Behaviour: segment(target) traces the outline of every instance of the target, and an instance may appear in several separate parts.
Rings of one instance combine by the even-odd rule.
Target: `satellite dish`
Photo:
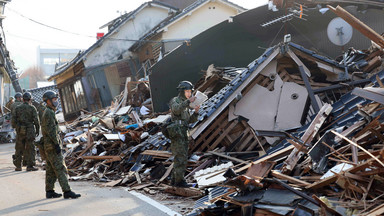
[[[343,46],[348,43],[351,39],[352,38],[353,30],[352,26],[350,25],[340,17],[338,17],[331,20],[331,21],[328,25],[327,30],[327,34],[330,41],[334,44],[338,46]]]

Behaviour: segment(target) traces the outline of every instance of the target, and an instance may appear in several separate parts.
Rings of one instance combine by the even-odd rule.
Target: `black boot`
[[[27,171],[36,171],[39,169],[33,166],[28,166],[26,170]]]
[[[57,193],[53,190],[48,191],[46,193],[46,197],[47,199],[52,198],[58,198],[62,196],[62,194]]]
[[[184,180],[181,180],[183,181],[174,184],[175,187],[187,188],[190,187],[188,183]]]
[[[68,192],[64,192],[64,199],[70,199],[68,198],[76,199],[82,196],[79,194],[77,194],[72,191],[66,191]]]

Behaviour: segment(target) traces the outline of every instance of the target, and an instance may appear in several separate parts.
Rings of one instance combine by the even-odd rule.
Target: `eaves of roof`
[[[135,50],[141,46],[145,40],[161,32],[167,27],[191,13],[201,7],[207,3],[208,3],[212,0],[197,0],[197,1],[193,3],[187,7],[182,11],[181,12],[170,19],[169,20],[165,20],[162,22],[148,33],[142,37],[141,37],[139,41],[134,44],[130,49],[131,51]],[[245,11],[248,10],[244,8],[227,0],[217,0],[223,3],[236,8],[241,11]]]

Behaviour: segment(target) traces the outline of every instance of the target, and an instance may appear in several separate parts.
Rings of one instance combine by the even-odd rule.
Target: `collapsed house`
[[[221,68],[210,65],[196,85],[197,90],[204,92],[210,97],[200,108],[198,122],[191,124],[191,137],[189,157],[185,179],[194,186],[190,188],[180,188],[169,186],[169,176],[173,168],[173,158],[169,148],[170,140],[163,136],[160,127],[170,119],[169,113],[152,113],[146,106],[151,99],[141,99],[138,106],[132,106],[137,101],[135,95],[146,95],[147,88],[130,89],[130,83],[126,82],[125,89],[115,100],[111,107],[91,113],[85,111],[75,121],[63,123],[60,128],[64,133],[65,157],[72,180],[92,180],[104,182],[106,186],[127,186],[131,190],[143,190],[150,195],[160,191],[180,196],[198,199],[188,215],[379,215],[384,213],[383,192],[379,186],[384,182],[384,138],[383,134],[384,90],[383,37],[365,27],[372,42],[372,47],[366,50],[358,50],[351,48],[340,58],[333,60],[291,42],[286,37],[284,42],[270,48],[244,68]],[[341,8],[328,7],[338,13],[344,13]]]
[[[342,64],[322,56],[293,43],[285,43],[269,49],[259,58],[251,63],[246,69],[230,69],[239,71],[240,74],[202,106],[200,112],[200,123],[192,130],[191,135],[195,142],[190,152],[212,150],[218,147],[225,147],[225,151],[241,151],[262,150],[266,142],[273,144],[276,139],[272,138],[277,132],[296,129],[309,122],[311,116],[319,111],[323,103],[334,103],[342,94],[326,90],[332,84],[345,80],[346,73]],[[360,78],[356,75],[355,79],[361,79],[367,75],[360,74]],[[357,80],[356,83],[364,83]]]
[[[205,92],[211,97],[200,107],[199,122],[192,125],[190,151],[186,180],[197,184],[197,188],[180,189],[169,186],[168,178],[172,170],[172,155],[169,150],[170,142],[161,132],[161,126],[170,116],[165,113],[161,115],[134,109],[128,96],[128,87],[110,108],[92,113],[85,112],[74,121],[63,123],[60,127],[64,133],[65,157],[72,180],[92,180],[103,182],[108,186],[127,186],[132,190],[142,190],[154,195],[158,190],[186,197],[201,197],[197,202],[191,215],[216,215],[241,213],[245,215],[286,215],[294,212],[298,215],[316,215],[321,211],[344,215],[333,211],[343,212],[347,209],[371,211],[382,198],[375,198],[379,192],[373,185],[379,184],[382,167],[364,151],[356,151],[344,138],[336,136],[333,131],[346,136],[355,136],[354,140],[372,152],[380,162],[381,119],[382,107],[379,103],[384,93],[378,88],[384,76],[382,64],[371,67],[378,57],[383,57],[384,51],[374,47],[364,52],[352,49],[345,58],[353,60],[347,64],[324,57],[293,43],[282,43],[271,48],[245,68],[222,68],[210,66],[196,86],[197,90]],[[349,201],[361,199],[362,195],[368,200],[366,205]],[[203,197],[205,189],[210,196]],[[367,189],[366,181],[371,182]],[[312,198],[313,194],[321,198]]]

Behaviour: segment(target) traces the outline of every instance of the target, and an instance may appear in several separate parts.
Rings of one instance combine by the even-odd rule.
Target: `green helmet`
[[[14,98],[15,97],[11,96],[10,95],[9,100],[14,100]]]
[[[193,92],[194,88],[194,87],[192,83],[188,81],[181,81],[178,86],[177,89],[180,91],[188,90],[192,90]]]
[[[28,101],[32,99],[32,94],[29,92],[25,92],[23,95],[23,100],[24,100]]]
[[[46,100],[52,100],[54,98],[58,98],[58,96],[56,92],[49,90],[45,92],[43,96],[43,101],[46,102],[48,101]]]
[[[21,98],[23,96],[22,93],[18,92],[16,94],[15,92],[15,96],[16,100],[17,98]]]

